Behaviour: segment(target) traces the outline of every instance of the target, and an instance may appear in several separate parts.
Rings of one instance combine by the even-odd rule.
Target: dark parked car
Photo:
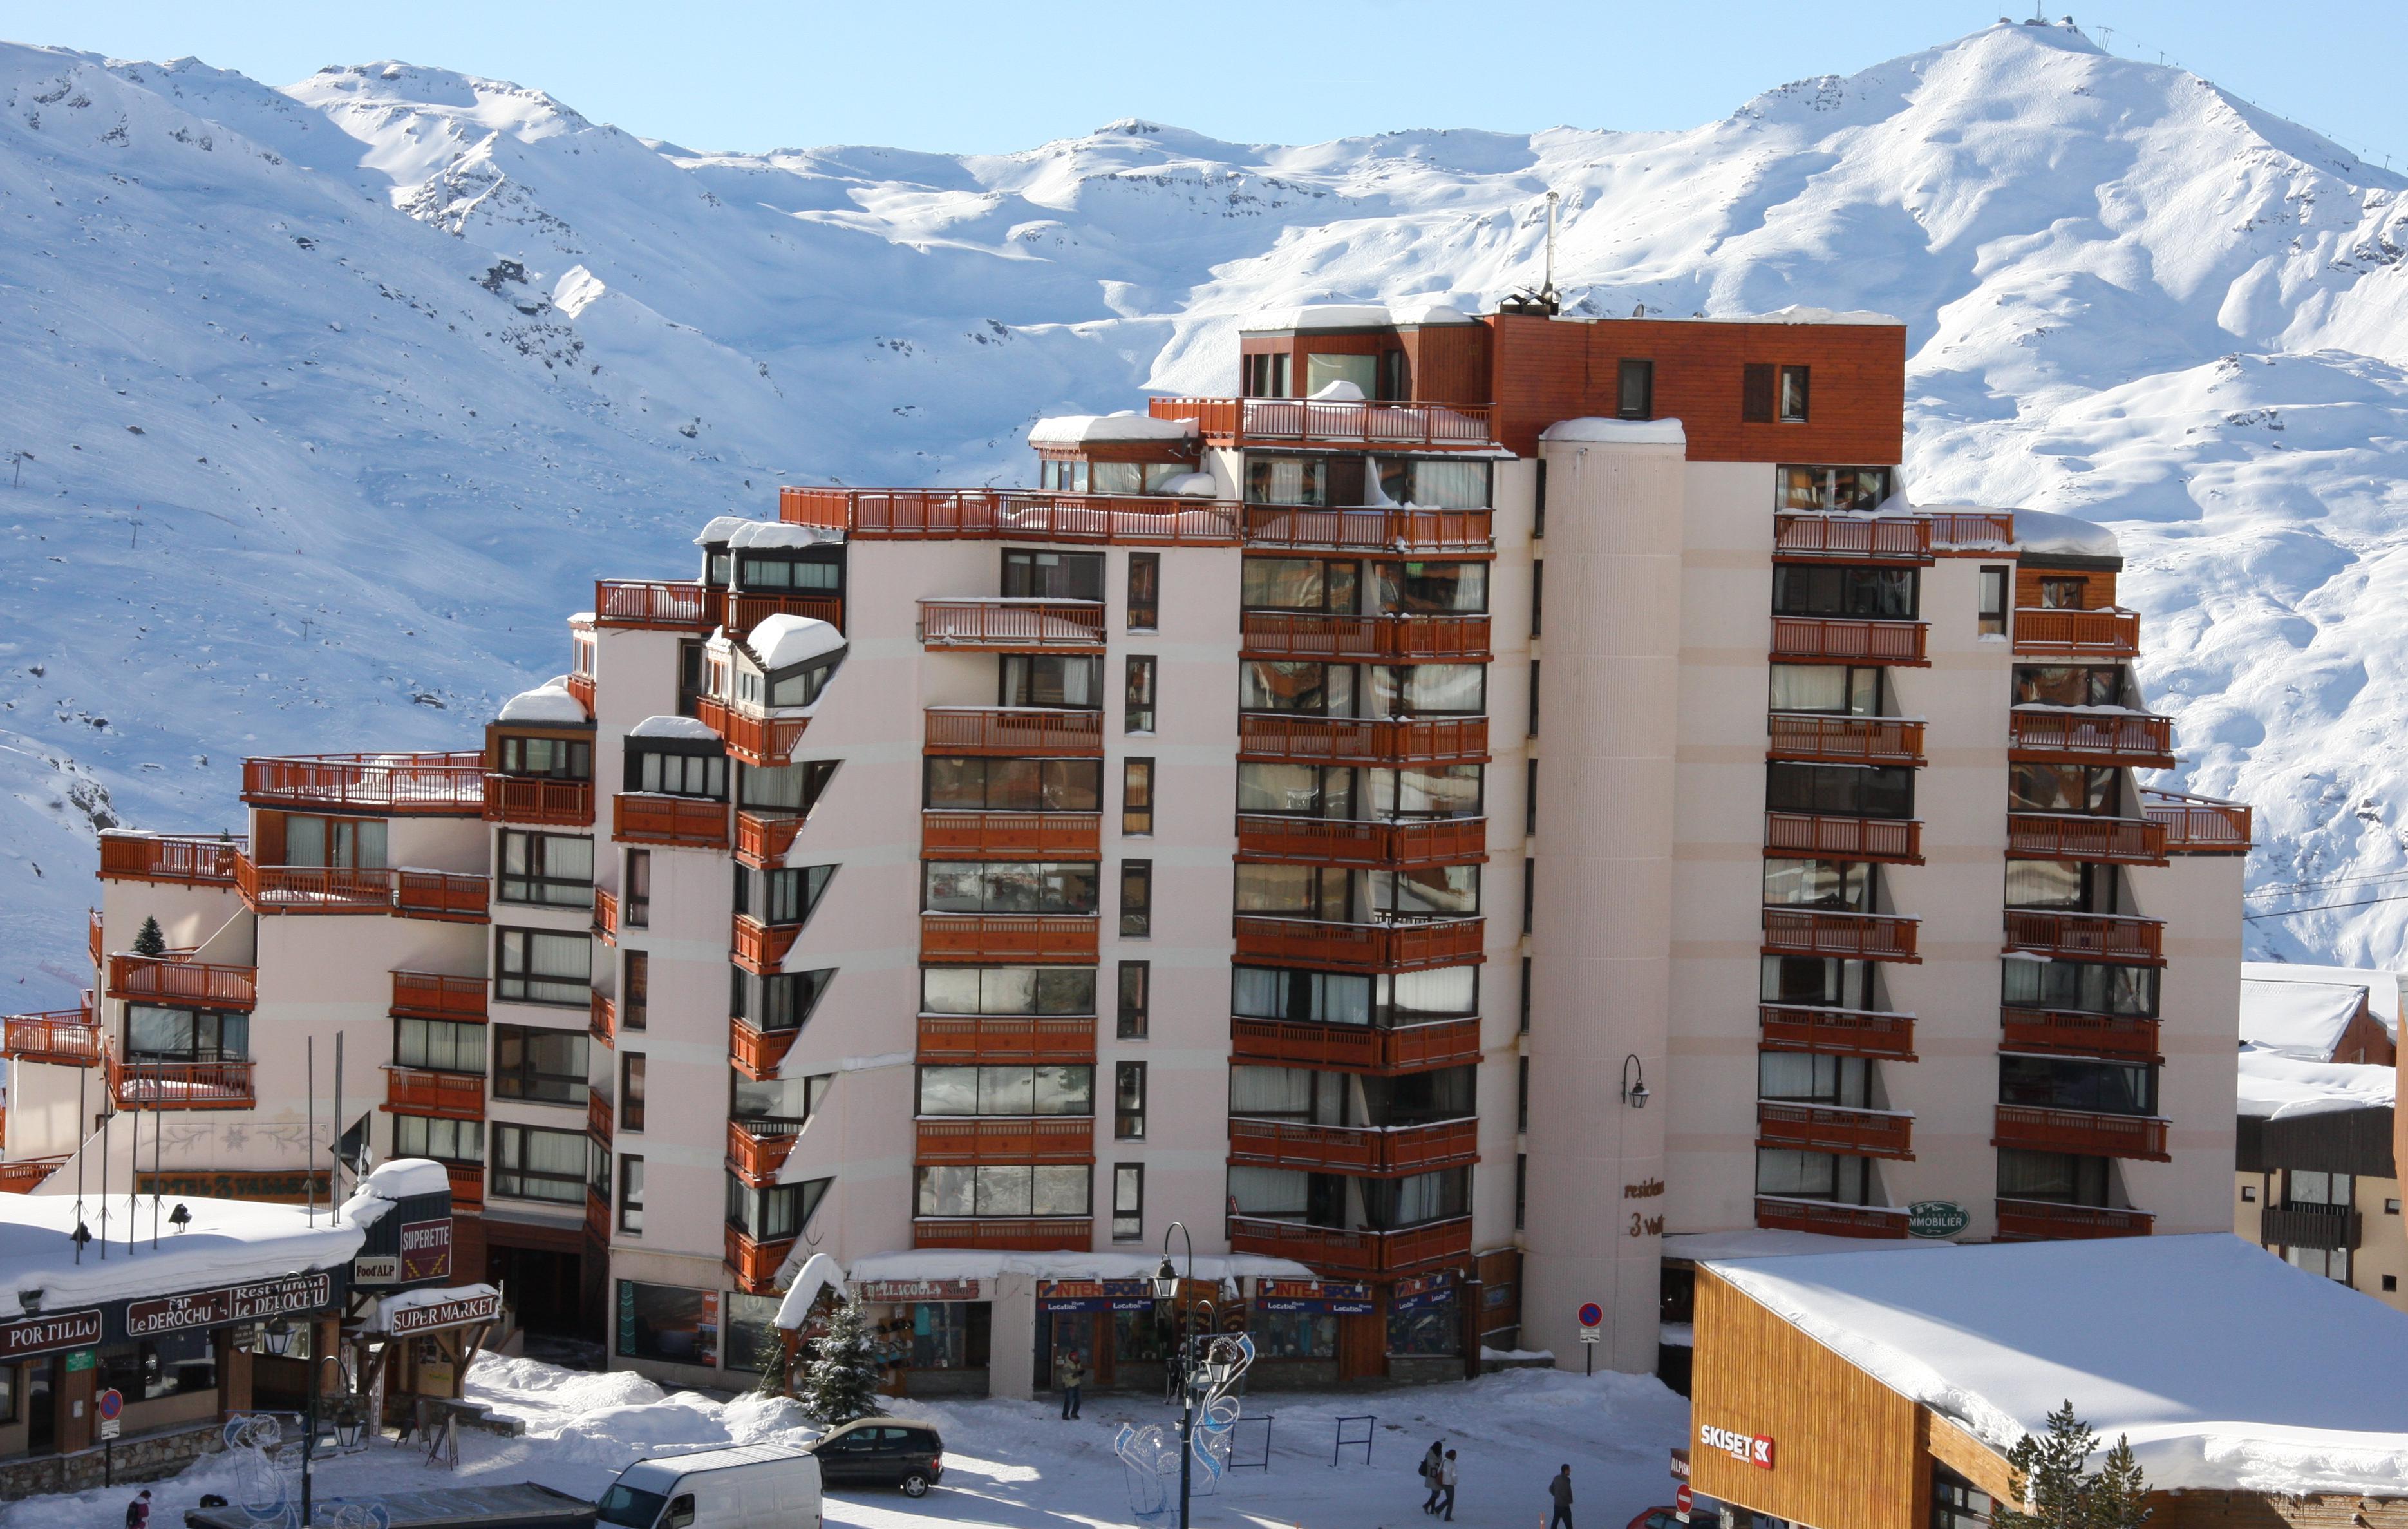
[[[922,1497],[942,1476],[942,1443],[937,1429],[929,1423],[873,1416],[838,1426],[811,1447],[820,1463],[824,1485],[830,1488],[863,1485],[897,1487],[910,1497]]]

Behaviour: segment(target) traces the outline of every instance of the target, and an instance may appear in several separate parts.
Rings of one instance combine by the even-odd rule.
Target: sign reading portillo
[[[1738,1461],[1769,1470],[1774,1468],[1774,1441],[1770,1436],[1744,1435],[1709,1424],[1699,1424],[1698,1436],[1700,1447],[1724,1453]]]

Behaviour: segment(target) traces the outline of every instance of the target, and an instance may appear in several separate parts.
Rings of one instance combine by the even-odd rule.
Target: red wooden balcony
[[[2163,921],[2134,916],[2009,908],[2005,914],[2005,948],[2059,958],[2162,964]]]
[[[1231,1162],[1372,1176],[1392,1176],[1472,1163],[1478,1159],[1478,1119],[1471,1118],[1386,1129],[1334,1127],[1286,1121],[1231,1118],[1228,1122]]]
[[[186,1110],[249,1109],[255,1105],[252,1061],[172,1061],[136,1058],[124,1060],[110,1053],[105,1060],[112,1098],[119,1108]]]
[[[483,817],[488,821],[552,826],[591,827],[595,816],[593,782],[489,773],[484,780]]]
[[[613,796],[613,838],[624,842],[690,847],[725,848],[729,843],[728,810],[724,802],[705,799],[659,794],[623,792]]]
[[[1016,1162],[1053,1163],[1085,1163],[1094,1161],[1096,1120],[1090,1116],[1030,1118],[921,1118],[916,1124],[916,1161],[923,1165]]]
[[[2168,826],[2149,818],[2128,819],[2069,814],[2009,813],[2007,853],[2010,858],[2060,859],[2138,865],[2165,865]]]
[[[1156,419],[1195,421],[1203,439],[1211,445],[1240,447],[1276,443],[1403,448],[1416,450],[1484,450],[1493,448],[1489,407],[1418,401],[1329,400],[1306,398],[1155,397],[1149,399],[1149,415]]]
[[[1996,1239],[2000,1242],[2074,1239],[2152,1234],[2155,1213],[2127,1208],[2099,1207],[2001,1197],[1995,1202],[1998,1225]]]
[[[2125,659],[2138,656],[2140,645],[2140,619],[2137,612],[2117,609],[2074,610],[2017,608],[2014,613],[2012,647],[2018,656]]]
[[[2160,1019],[2133,1016],[2111,1016],[2010,1007],[2002,1009],[2002,1048],[2011,1051],[2048,1053],[2160,1063],[2159,1046]]]
[[[2142,809],[2148,819],[2166,828],[2166,852],[2170,855],[2247,854],[2252,846],[2252,810],[2247,804],[2143,788]]]
[[[1920,511],[1917,517],[1930,521],[1932,527],[1932,543],[1935,553],[1942,555],[1967,556],[1991,555],[2010,549],[2015,541],[2012,512],[1995,511]]]
[[[1241,656],[1250,659],[1362,662],[1486,662],[1490,660],[1490,618],[1484,614],[1333,615],[1249,611],[1241,614]]]
[[[1102,753],[1102,715],[1101,712],[1027,708],[929,707],[924,711],[924,752],[940,755],[1098,756]]]
[[[5,1053],[10,1060],[87,1066],[97,1064],[103,1054],[101,1031],[88,1010],[78,1009],[9,1016],[0,1025],[5,1033]]]
[[[735,855],[739,861],[757,870],[778,867],[794,843],[805,819],[799,815],[768,814],[739,808],[736,815]]]
[[[1488,725],[1486,717],[1409,719],[1340,719],[1277,714],[1243,714],[1240,717],[1240,757],[1248,759],[1342,764],[1470,763],[1488,759]]]
[[[1239,854],[1241,859],[1387,868],[1485,862],[1486,819],[1479,817],[1387,820],[1330,819],[1278,815],[1243,815],[1237,819]]]
[[[945,961],[997,960],[1094,961],[1098,958],[1099,921],[1096,916],[1062,915],[1013,916],[923,913],[922,919],[922,951],[924,959]]]
[[[396,970],[391,973],[393,981],[390,1012],[395,1017],[411,1017],[450,1020],[482,1022],[487,1018],[487,983],[482,976],[466,976]]]
[[[404,916],[471,922],[490,921],[490,884],[486,876],[456,873],[405,869],[395,872],[394,911]]]
[[[721,623],[721,612],[711,591],[696,581],[652,581],[596,580],[594,608],[597,627],[705,632]]]
[[[808,728],[809,716],[752,714],[707,696],[695,699],[695,716],[721,737],[730,756],[760,768],[781,768],[792,762],[792,755]]]
[[[1421,555],[1488,556],[1494,552],[1493,513],[1488,509],[1412,510],[1398,508],[1314,508],[1249,505],[1244,507],[1245,541],[1250,547],[1276,550],[1331,550]]]
[[[1392,1028],[1238,1017],[1232,1019],[1232,1054],[1235,1060],[1364,1073],[1409,1072],[1477,1062],[1482,1055],[1479,1020],[1469,1018]]]
[[[1764,845],[1767,855],[1819,857],[1907,864],[1923,864],[1920,842],[1921,821],[1772,812],[1766,813]]]
[[[595,676],[590,673],[572,673],[566,677],[566,689],[583,707],[589,718],[594,715],[596,685]],[[481,1192],[481,1170],[480,1176],[480,1192]]]
[[[33,1193],[60,1167],[70,1160],[66,1155],[16,1160],[0,1163],[0,1193]]]
[[[982,652],[1101,652],[1106,641],[1105,607],[1101,602],[1025,599],[920,599],[918,627],[921,642],[926,649]]]
[[[824,621],[841,629],[845,622],[842,598],[831,595],[806,595],[732,590],[724,595],[725,624],[731,632],[738,635],[749,634],[760,622],[774,614],[788,614]]]
[[[587,1093],[587,1134],[597,1142],[607,1146],[614,1133],[613,1106],[609,1097],[597,1088]]]
[[[474,1121],[486,1118],[486,1079],[482,1074],[456,1074],[388,1064],[382,1068],[387,1083],[387,1096],[383,1108],[391,1113]]]
[[[803,929],[800,923],[768,925],[745,914],[732,915],[730,946],[734,962],[757,974],[774,974]]]
[[[1895,1112],[1760,1099],[1757,1103],[1759,1146],[1792,1149],[1912,1161],[1914,1156],[1912,1147],[1913,1116]]]
[[[594,892],[591,929],[594,934],[607,945],[616,946],[621,926],[620,902],[616,893],[597,887]]]
[[[731,1017],[729,1037],[730,1060],[738,1070],[756,1081],[767,1081],[776,1077],[780,1065],[801,1031],[799,1026],[766,1031],[756,1029],[745,1019]]]
[[[584,1196],[583,1229],[589,1246],[596,1250],[607,1248],[612,1229],[609,1199],[601,1191],[589,1184]]]
[[[917,1022],[917,1051],[920,1063],[968,1062],[1039,1062],[1093,1063],[1096,1055],[1096,1016],[973,1016],[921,1014]]]
[[[1068,857],[1094,859],[1099,853],[1101,817],[1092,813],[931,812],[923,813],[923,851],[926,857],[949,859],[1021,858]]]
[[[913,1246],[918,1248],[953,1248],[1025,1251],[1085,1250],[1093,1245],[1093,1220],[1086,1218],[966,1218],[962,1219],[916,1219],[913,1223]]]
[[[1775,615],[1772,619],[1770,657],[1783,662],[1819,662],[1913,666],[1927,666],[1928,626],[1923,622]]]
[[[251,1010],[256,1003],[256,970],[255,966],[205,963],[169,957],[150,958],[116,953],[108,958],[107,996],[153,1003]]]
[[[1813,714],[1770,714],[1768,758],[1856,764],[1917,766],[1924,764],[1924,722],[1891,718],[1845,716]]]
[[[1876,1058],[1908,1061],[1917,1060],[1914,1050],[1914,1016],[1906,1014],[1797,1004],[1765,1003],[1759,1005],[1759,1031],[1764,1046],[1773,1049]]]
[[[606,1046],[614,1046],[618,1031],[615,1001],[597,990],[591,994],[589,1008],[589,1036]]]
[[[251,758],[244,760],[242,801],[255,806],[301,810],[337,809],[387,815],[482,815],[484,763],[481,752],[364,754]]]
[[[754,1189],[774,1186],[779,1171],[791,1153],[804,1122],[752,1119],[729,1119],[726,1136],[726,1161],[730,1170]]]
[[[1766,907],[1763,912],[1763,953],[1770,955],[1802,955],[1917,962],[1917,921],[1914,918],[1795,908]]]
[[[245,857],[236,861],[236,885],[248,908],[260,915],[337,915],[388,914],[452,921],[484,922],[489,918],[490,884],[482,875],[436,871],[303,866],[257,866]]]
[[[1468,1216],[1394,1232],[1326,1228],[1289,1221],[1232,1215],[1227,1220],[1231,1250],[1293,1258],[1322,1273],[1365,1276],[1412,1274],[1464,1261],[1471,1252],[1471,1221]]]
[[[1235,546],[1240,539],[1239,506],[1234,502],[1174,496],[1125,496],[984,489],[849,489],[781,487],[781,518],[787,523],[840,530],[856,540],[1010,540],[1092,544]]]
[[[188,836],[137,833],[112,829],[100,834],[100,876],[105,879],[133,880],[165,884],[233,887],[236,860],[246,845],[243,840],[228,836]]]
[[[2127,1116],[2035,1106],[2002,1103],[1996,1105],[1994,1147],[2010,1147],[2162,1161],[2171,1161],[2167,1147],[2169,1122],[2161,1118]]]
[[[1910,516],[1871,517],[1836,514],[1776,513],[1773,555],[1784,560],[1842,562],[1932,563],[1932,526],[1928,519]]]
[[[88,952],[92,963],[96,970],[101,966],[104,955],[105,942],[102,915],[98,908],[89,908],[88,913]]]
[[[2172,769],[2176,762],[2172,752],[2171,718],[2150,714],[2086,712],[2058,708],[2017,707],[2010,712],[2010,758],[2020,761],[2086,763]]]
[[[450,1183],[452,1203],[455,1210],[481,1207],[484,1202],[484,1170],[480,1164],[446,1162],[444,1166]]]
[[[1346,970],[1398,971],[1482,960],[1485,920],[1477,917],[1388,924],[1359,924],[1240,915],[1233,921],[1237,954],[1240,959]]]
[[[1834,1235],[1866,1238],[1905,1238],[1909,1212],[1903,1208],[1859,1205],[1758,1194],[1756,1199],[1756,1224],[1760,1228],[1803,1231]]]

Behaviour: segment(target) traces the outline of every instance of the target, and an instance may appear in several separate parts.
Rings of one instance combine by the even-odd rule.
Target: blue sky
[[[658,0],[402,0],[393,5],[280,0],[0,0],[0,36],[144,59],[190,55],[281,85],[328,65],[398,58],[542,87],[589,116],[697,149],[761,149],[851,142],[937,151],[1010,151],[1136,114],[1234,140],[1303,142],[1399,127],[1684,127],[1718,117],[1761,89],[1814,74],[1848,72],[2028,11],[1992,0],[1651,0],[1644,4],[1518,0],[1184,0],[939,3],[873,0],[660,4]],[[2408,4],[2330,0],[2304,7],[2218,0],[2120,0],[2075,20],[2115,52],[2154,61],[2161,54],[2372,158],[2408,168],[2408,133],[2389,105],[2408,59]]]

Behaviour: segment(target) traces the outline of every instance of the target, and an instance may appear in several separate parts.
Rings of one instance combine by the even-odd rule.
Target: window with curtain
[[[1303,1220],[1310,1213],[1311,1176],[1305,1172],[1235,1164],[1227,1170],[1227,1194],[1236,1214],[1254,1218]]]
[[[586,906],[593,902],[595,854],[592,837],[504,829],[500,834],[501,872],[496,891],[496,901],[565,906]]]
[[[371,818],[336,818],[287,814],[284,818],[285,865],[356,869],[379,869],[386,867],[387,826],[383,820]]]
[[[989,1064],[954,1066],[924,1066],[919,1069],[918,1113],[924,1116],[994,1116],[1000,1117],[1091,1116],[1094,1112],[1094,1066],[1083,1064]]]
[[[1393,769],[1370,769],[1364,772],[1370,816],[1383,818],[1466,817],[1481,815],[1484,809],[1484,767],[1477,764],[1445,765],[1432,764]]]
[[[917,1172],[916,1213],[923,1218],[968,1217],[1085,1217],[1091,1208],[1091,1167],[1084,1165],[1004,1165],[922,1167]]]
[[[589,1035],[583,1031],[562,1031],[497,1024],[493,1028],[494,1066],[492,1087],[494,1097],[553,1103],[583,1104],[587,1100]]]
[[[511,775],[579,780],[592,779],[592,746],[591,740],[505,735],[499,739],[501,772]]]
[[[126,1019],[126,1054],[128,1061],[193,1062],[241,1061],[251,1060],[248,1047],[249,1014],[237,1012],[201,1011],[128,1004]]]
[[[394,1156],[398,1157],[423,1157],[447,1162],[481,1166],[484,1160],[484,1127],[482,1123],[397,1114],[394,1115]]]
[[[1476,715],[1484,713],[1485,665],[1421,664],[1406,666],[1371,666],[1368,671],[1368,714],[1374,717],[1430,715]]]
[[[1880,714],[1882,671],[1877,668],[1860,668],[1839,665],[1799,665],[1775,663],[1770,666],[1769,710],[1867,716]]]
[[[1379,609],[1386,614],[1442,614],[1484,613],[1488,606],[1488,565],[1484,562],[1436,562],[1411,561],[1376,563]]]
[[[590,1140],[582,1132],[570,1132],[496,1122],[492,1128],[494,1153],[490,1189],[494,1195],[580,1204],[585,1197],[589,1168]]]
[[[592,988],[591,936],[534,930],[502,929],[496,931],[497,957],[494,997],[502,1000],[587,1007],[590,1003]]]
[[[804,1077],[757,1080],[731,1068],[730,1117],[749,1122],[776,1122],[799,1127],[814,1118],[836,1078],[833,1073]]]
[[[780,1241],[800,1235],[834,1181],[831,1177],[756,1190],[731,1172],[725,1175],[725,1223],[757,1243]]]
[[[486,1025],[405,1017],[395,1020],[394,1060],[397,1065],[443,1072],[481,1075],[487,1070]]]
[[[1242,711],[1349,716],[1355,714],[1356,671],[1354,666],[1302,662],[1256,660],[1240,662],[1240,706]]]
[[[1781,1148],[1759,1147],[1756,1152],[1756,1192],[1760,1194],[1860,1204],[1869,1203],[1866,1159]]]
[[[647,794],[668,794],[724,801],[726,760],[723,755],[669,751],[642,745],[641,741],[630,741],[628,777],[635,782],[633,789]]]
[[[1095,967],[980,966],[924,966],[922,971],[922,1012],[929,1014],[1050,1015],[1080,1016],[1095,1014],[1096,975]]]
[[[1241,606],[1246,610],[1351,614],[1358,610],[1358,567],[1357,562],[1296,557],[1247,557],[1241,563]]]
[[[1071,710],[1100,710],[1103,693],[1101,656],[1032,654],[1006,654],[999,656],[999,705]]]
[[[924,910],[941,913],[1049,915],[1093,915],[1098,910],[1098,866],[1096,862],[962,862],[926,861],[924,873]]]
[[[1387,1180],[1367,1179],[1360,1181],[1364,1225],[1374,1230],[1398,1230],[1465,1215],[1469,1210],[1469,1169],[1454,1168]]]
[[[767,768],[738,764],[738,803],[745,807],[768,812],[799,815],[808,814],[837,772],[838,760],[799,761],[786,767]]]

